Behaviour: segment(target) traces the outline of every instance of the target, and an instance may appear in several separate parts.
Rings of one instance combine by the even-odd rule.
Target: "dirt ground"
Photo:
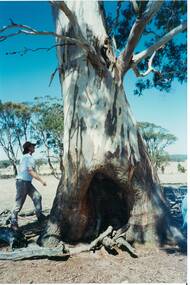
[[[106,251],[101,250],[95,253],[85,253],[72,257],[65,261],[58,261],[45,259],[41,260],[8,261],[0,261],[0,283],[82,283],[186,283],[186,256],[179,253],[175,249],[166,249],[160,250],[144,248],[139,249],[140,255],[138,258],[132,258],[127,253],[123,252],[116,256],[108,255]]]
[[[142,246],[138,246],[136,249],[139,255],[139,258],[133,258],[126,252],[119,252],[117,256],[110,255],[103,249],[95,252],[81,253],[66,260],[62,259],[53,260],[51,259],[41,259],[17,261],[0,261],[0,283],[77,283],[185,283],[187,280],[187,256],[179,251],[177,247],[154,248]],[[0,212],[6,209],[11,209],[14,203],[15,189],[15,183],[14,179],[0,179]],[[47,181],[47,187],[43,187],[37,182],[34,183],[42,195],[43,199],[43,209],[47,210],[50,209],[54,198],[58,182],[53,176],[47,176],[43,178]],[[27,199],[22,212],[32,210],[33,206],[31,201]],[[19,217],[19,224],[25,223],[26,224],[31,222],[29,217]],[[185,184],[185,181],[180,182]]]

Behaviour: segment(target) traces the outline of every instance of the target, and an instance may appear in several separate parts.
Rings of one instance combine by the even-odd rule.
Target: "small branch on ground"
[[[126,249],[131,255],[131,256],[135,257],[139,257],[138,256],[135,250],[130,244],[130,243],[125,240],[124,237],[119,237],[116,241],[117,246],[120,248],[122,248],[122,247]]]

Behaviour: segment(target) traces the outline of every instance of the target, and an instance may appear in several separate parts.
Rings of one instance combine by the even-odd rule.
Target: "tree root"
[[[58,246],[53,248],[45,247],[41,247],[37,245],[23,249],[19,249],[12,252],[0,252],[0,260],[18,260],[34,258],[51,257],[62,257],[67,256],[67,257],[78,254],[84,252],[94,251],[99,248],[103,246],[109,252],[113,253],[113,252],[117,253],[117,247],[128,251],[132,257],[138,257],[137,253],[136,253],[134,248],[127,242],[123,236],[124,234],[123,228],[114,233],[113,228],[114,227],[110,226],[94,240],[90,244],[84,245],[79,246],[72,248],[68,246],[67,247],[62,243]]]

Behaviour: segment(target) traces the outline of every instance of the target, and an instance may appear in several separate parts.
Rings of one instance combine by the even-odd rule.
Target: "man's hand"
[[[36,172],[32,169],[28,169],[29,174],[34,178],[40,182],[42,182],[40,183],[44,186],[47,186],[46,182],[43,180],[42,179],[37,173],[38,172]]]

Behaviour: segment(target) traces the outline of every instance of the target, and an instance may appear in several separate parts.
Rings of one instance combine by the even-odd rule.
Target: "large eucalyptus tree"
[[[146,81],[137,83],[137,92],[141,93],[143,88],[154,86],[160,89],[169,90],[173,79],[177,78],[182,82],[186,76],[186,42],[182,43],[173,41],[174,36],[186,30],[186,3],[182,1],[121,1],[117,3],[96,1],[53,1],[52,5],[56,26],[56,32],[38,31],[23,25],[18,25],[12,22],[10,26],[19,29],[15,34],[22,33],[33,35],[39,34],[55,36],[59,61],[59,71],[64,101],[64,174],[60,181],[50,215],[49,221],[42,239],[45,244],[56,244],[60,239],[76,241],[87,239],[91,239],[103,231],[110,225],[128,241],[159,241],[169,236],[172,231],[169,225],[168,212],[159,183],[158,177],[151,164],[150,159],[127,100],[123,85],[124,77],[129,70],[133,70],[138,77],[153,76]],[[115,5],[115,14],[110,15],[106,14],[109,5]],[[3,41],[12,34],[1,36]],[[182,73],[177,66],[176,61],[180,64]],[[1,32],[8,31],[6,26]]]

